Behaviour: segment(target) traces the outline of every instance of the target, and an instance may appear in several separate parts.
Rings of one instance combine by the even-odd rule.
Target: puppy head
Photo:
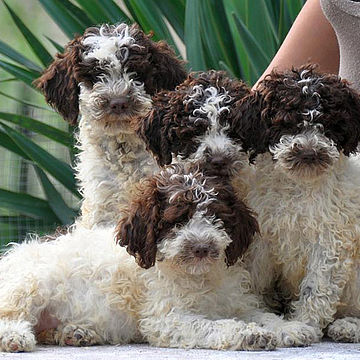
[[[117,228],[117,238],[122,246],[126,246],[129,253],[135,257],[139,265],[145,268],[149,268],[155,264],[155,260],[167,262],[187,273],[200,274],[208,272],[214,264],[224,260],[229,265],[233,265],[247,248],[254,234],[258,230],[256,220],[244,204],[236,199],[233,193],[220,182],[208,184],[203,175],[197,171],[185,170],[183,166],[179,165],[167,168],[157,175],[147,179],[142,185],[138,197],[132,202],[128,214],[120,222]]]
[[[262,104],[261,117],[267,128],[267,144],[271,153],[279,168],[291,177],[311,180],[327,173],[339,157],[340,153],[347,155],[356,151],[360,137],[360,96],[348,86],[348,82],[340,80],[337,76],[320,74],[315,71],[313,66],[304,66],[304,67],[283,73],[273,72],[260,84],[258,90],[262,98]]]
[[[199,148],[205,141],[205,137],[213,145],[219,148],[225,149],[224,139],[230,120],[233,116],[232,111],[233,104],[240,98],[244,97],[250,91],[244,83],[228,78],[224,72],[218,71],[207,71],[209,72],[192,73],[175,91],[158,93],[153,99],[153,110],[143,119],[139,119],[135,125],[137,132],[144,141],[157,160],[160,166],[171,163],[173,154],[184,159],[191,158],[196,159],[200,158],[207,147]]]
[[[37,87],[41,89],[45,95],[47,101],[67,120],[73,124],[77,121],[79,112],[88,119],[105,124],[109,126],[113,125],[129,127],[128,120],[133,117],[145,114],[151,107],[151,96],[156,91],[162,89],[172,89],[186,77],[183,63],[177,59],[175,54],[166,43],[162,42],[155,43],[136,26],[121,25],[104,25],[87,29],[82,37],[78,37],[66,46],[64,54],[58,54],[56,59],[36,82]]]

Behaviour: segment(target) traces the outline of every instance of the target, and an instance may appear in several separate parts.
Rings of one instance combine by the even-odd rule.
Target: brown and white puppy
[[[148,269],[142,276],[146,288],[140,310],[139,331],[154,346],[245,350],[252,350],[260,348],[270,349],[276,346],[305,346],[317,338],[314,329],[299,322],[287,322],[273,314],[266,312],[260,298],[250,292],[250,278],[240,259],[250,244],[254,235],[258,230],[256,219],[246,205],[234,195],[234,190],[228,178],[221,175],[208,177],[201,172],[197,164],[180,163],[166,168],[158,174],[143,181],[138,194],[133,200],[126,215],[120,222],[117,229],[119,241],[136,260],[141,267]],[[230,165],[223,165],[230,172]],[[224,164],[228,164],[225,154]]]
[[[355,158],[348,155],[356,153],[360,137],[360,97],[347,83],[336,76],[320,74],[310,65],[290,71],[270,73],[248,100],[250,111],[247,119],[238,123],[240,129],[247,126],[248,119],[264,132],[264,143],[254,144],[254,155],[258,154],[255,179],[247,198],[247,204],[257,213],[262,237],[257,238],[250,250],[249,262],[254,284],[260,293],[272,292],[276,282],[281,297],[291,301],[291,318],[305,322],[322,330],[337,319],[329,328],[328,335],[339,341],[360,341],[359,273],[360,231],[359,223],[360,215],[360,162]]]
[[[104,225],[116,223],[119,206],[126,201],[134,183],[145,175],[153,172],[157,167],[154,161],[145,151],[143,143],[136,136],[130,126],[130,120],[134,118],[142,118],[152,107],[151,96],[163,89],[170,90],[185,79],[186,75],[183,64],[176,56],[172,49],[164,41],[154,42],[135,25],[104,25],[87,29],[83,35],[77,37],[66,46],[63,54],[58,54],[55,60],[36,82],[38,88],[43,92],[48,103],[54,107],[72,125],[79,124],[78,145],[80,152],[77,158],[77,175],[84,200],[82,206],[82,222],[84,226]]]
[[[139,135],[145,142],[147,147],[154,155],[160,166],[171,163],[171,161],[197,163],[206,176],[221,175],[224,170],[224,176],[231,176],[236,191],[242,199],[245,194],[252,174],[252,170],[248,163],[248,153],[252,150],[250,138],[259,139],[261,132],[256,129],[247,129],[242,132],[237,128],[237,119],[241,114],[247,104],[240,101],[245,97],[249,96],[250,90],[246,84],[236,79],[231,79],[224,71],[210,71],[190,74],[186,80],[173,91],[161,91],[153,97],[154,107],[144,120],[136,122],[135,126]],[[232,163],[230,167],[222,162],[226,161]]]

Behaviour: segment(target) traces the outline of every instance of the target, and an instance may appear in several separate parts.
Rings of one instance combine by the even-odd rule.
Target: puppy
[[[80,226],[50,242],[40,242],[36,239],[15,246],[0,261],[0,346],[2,351],[29,351],[34,349],[36,338],[39,343],[80,346],[100,344],[123,344],[136,341],[146,341],[155,346],[187,348],[227,349],[240,350],[272,349],[276,346],[296,346],[309,344],[315,336],[312,328],[297,322],[287,322],[273,314],[265,312],[258,297],[250,293],[250,277],[239,259],[247,249],[258,229],[258,224],[251,211],[235,195],[231,184],[222,176],[205,177],[194,165],[177,164],[143,180],[138,187],[138,191],[115,231],[116,238],[128,251],[115,244],[114,227],[87,229]],[[52,321],[52,327],[42,328],[41,319],[45,313]]]
[[[256,308],[256,298],[246,294],[249,274],[227,268],[235,263],[247,247],[257,229],[257,222],[245,205],[235,200],[227,187],[215,180],[207,181],[200,172],[185,171],[180,165],[168,169],[144,181],[127,215],[118,226],[117,237],[130,253],[135,256],[139,267],[123,248],[117,247],[113,237],[113,228],[97,228],[90,230],[79,227],[51,242],[40,243],[34,240],[15,246],[0,262],[1,276],[0,299],[0,345],[2,351],[31,351],[35,346],[35,335],[41,343],[80,346],[106,343],[117,344],[143,339],[157,346],[250,350],[261,349],[273,349],[276,343],[275,333],[252,323],[248,324],[233,318],[250,309]],[[36,334],[36,327],[44,311],[57,323],[56,327]]]
[[[82,225],[87,227],[112,225],[116,223],[120,205],[126,202],[135,183],[141,178],[157,169],[155,162],[145,151],[143,143],[136,136],[130,126],[130,119],[143,117],[151,108],[151,96],[161,89],[172,89],[187,76],[182,62],[176,58],[175,54],[165,42],[154,42],[135,25],[104,25],[87,29],[83,36],[78,36],[66,46],[64,54],[58,54],[56,59],[36,82],[37,86],[44,94],[47,102],[51,105],[72,125],[80,125],[77,137],[79,152],[77,159],[76,171],[81,193],[84,198],[81,209],[82,216],[81,221]]]
[[[360,162],[349,155],[356,153],[360,136],[360,96],[344,81],[335,76],[317,73],[312,66],[305,66],[281,73],[274,71],[261,83],[256,91],[245,101],[249,110],[246,118],[238,123],[239,129],[248,127],[249,118],[262,131],[261,142],[253,144],[253,154],[257,157],[255,178],[247,198],[247,204],[257,213],[262,237],[258,237],[251,247],[247,262],[253,277],[253,283],[259,293],[272,292],[276,285],[281,298],[290,301],[291,318],[301,321],[320,329],[328,327],[328,335],[338,341],[360,341],[360,335],[359,239],[360,199]]]
[[[198,163],[205,176],[219,175],[230,176],[236,193],[243,199],[251,182],[253,170],[249,163],[250,137],[257,139],[261,134],[257,129],[245,130],[241,133],[237,126],[237,119],[243,108],[239,106],[242,99],[250,94],[250,88],[241,81],[228,77],[224,71],[210,71],[190,74],[186,80],[173,91],[161,91],[153,97],[154,108],[143,120],[135,119],[134,124],[137,133],[144,141],[148,150],[152,153],[160,166],[173,162],[181,162]],[[223,164],[224,160],[230,163]]]

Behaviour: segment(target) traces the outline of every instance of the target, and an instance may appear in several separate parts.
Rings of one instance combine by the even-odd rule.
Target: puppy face
[[[135,125],[138,133],[158,161],[160,166],[171,163],[173,156],[179,156],[183,159],[190,159],[197,161],[205,156],[206,152],[223,153],[231,148],[241,149],[240,144],[232,141],[227,134],[234,116],[235,109],[234,105],[238,99],[243,97],[251,91],[244,83],[231,79],[223,72],[210,71],[208,72],[190,74],[186,80],[175,91],[167,92],[160,92],[153,98],[154,108],[143,121],[139,122]]]
[[[129,210],[128,215],[121,220],[117,229],[117,237],[121,245],[127,247],[127,251],[136,258],[139,265],[145,268],[154,266],[155,260],[168,262],[187,273],[200,274],[208,272],[214,264],[223,261],[232,266],[247,248],[254,234],[258,229],[257,221],[243,203],[235,198],[233,189],[228,185],[213,179],[205,179],[203,175],[197,171],[186,170],[183,166],[177,165],[165,169],[161,173],[146,180],[139,192],[139,197],[134,200]]]
[[[157,91],[163,89],[172,89],[185,78],[186,74],[182,62],[177,59],[174,53],[165,42],[155,43],[135,25],[120,24],[116,26],[112,25],[103,25],[99,28],[88,28],[82,37],[78,37],[68,44],[63,55],[59,54],[56,59],[36,82],[37,86],[44,92],[47,101],[61,113],[65,119],[74,124],[77,120],[79,109],[82,114],[93,121],[101,122],[108,126],[121,126],[128,127],[130,118],[145,114],[151,108],[151,96]]]
[[[317,74],[312,67],[308,66],[291,72],[279,73],[274,72],[261,83],[258,89],[262,99],[261,121],[266,123],[267,131],[267,143],[277,167],[293,178],[304,179],[315,179],[327,173],[338,159],[341,153],[348,155],[356,151],[360,137],[360,99],[358,94],[350,88],[347,83],[336,76]]]

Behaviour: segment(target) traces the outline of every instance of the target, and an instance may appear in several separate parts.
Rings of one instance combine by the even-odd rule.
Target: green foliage
[[[123,0],[128,11],[124,11],[114,0],[38,0],[43,8],[69,39],[83,32],[87,27],[102,23],[130,22],[137,21],[145,32],[153,31],[155,40],[163,39],[171,44],[179,55],[186,52],[188,70],[226,69],[232,76],[241,78],[250,84],[256,81],[271,60],[287,33],[289,28],[305,0]],[[0,188],[0,208],[11,210],[16,213],[19,224],[40,218],[47,224],[64,224],[71,223],[77,212],[67,205],[53,184],[54,179],[62,184],[72,193],[78,196],[71,167],[55,157],[28,138],[18,129],[25,129],[47,137],[53,141],[66,146],[71,154],[73,141],[72,135],[32,118],[0,110],[0,146],[20,156],[33,166],[46,197],[45,201],[23,193],[13,193]],[[33,91],[38,91],[33,88],[32,83],[52,60],[52,54],[42,42],[46,39],[60,52],[65,44],[60,44],[49,38],[40,39],[31,30],[31,22],[23,20],[12,8],[10,1],[2,0],[8,11],[15,25],[24,37],[38,62],[32,61],[4,42],[0,40],[0,67],[12,77],[2,81],[16,81],[25,83]],[[0,96],[12,99],[31,108],[41,109],[48,112],[52,110],[44,103],[34,104],[0,91]],[[0,226],[6,217],[1,217]]]

